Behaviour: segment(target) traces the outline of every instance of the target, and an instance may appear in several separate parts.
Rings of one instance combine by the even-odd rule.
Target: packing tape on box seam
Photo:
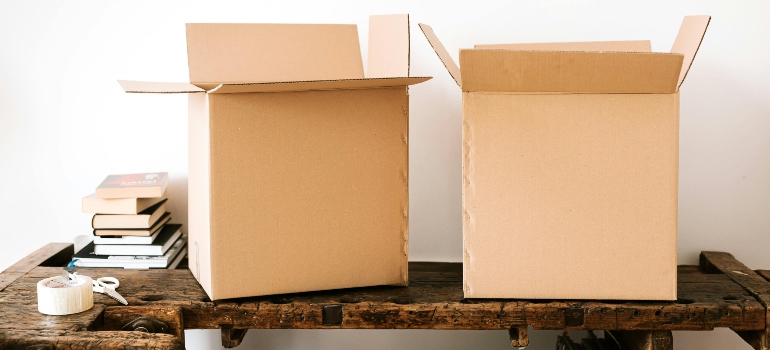
[[[74,280],[70,280],[64,283],[61,276],[52,277],[41,280],[37,284],[38,308],[38,312],[48,315],[67,315],[87,311],[93,307],[93,290],[92,279],[87,276],[76,275]]]

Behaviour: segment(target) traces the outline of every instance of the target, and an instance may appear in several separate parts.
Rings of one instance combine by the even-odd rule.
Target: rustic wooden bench
[[[86,312],[65,316],[48,316],[38,313],[36,303],[36,283],[41,279],[59,274],[74,253],[72,244],[51,243],[29,255],[0,274],[0,348],[53,349],[102,349],[184,348],[184,329],[221,329],[223,346],[230,347],[239,345],[247,329],[420,329],[509,330],[512,346],[528,345],[528,329],[575,330],[606,330],[629,349],[672,349],[672,330],[711,330],[718,326],[732,329],[756,349],[768,350],[768,306],[770,302],[770,271],[752,271],[728,253],[702,251],[699,266],[680,266],[678,274],[678,300],[674,302],[576,301],[552,300],[496,300],[464,299],[462,292],[462,266],[458,263],[409,263],[409,287],[377,287],[216,301],[210,301],[188,269],[162,270],[78,269],[80,274],[98,277],[110,275],[122,280],[119,292],[130,302],[127,307],[101,294],[95,294],[95,306]]]

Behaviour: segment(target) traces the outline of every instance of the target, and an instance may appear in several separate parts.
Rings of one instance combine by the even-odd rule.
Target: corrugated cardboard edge
[[[677,89],[680,88],[690,68],[710,22],[711,16],[707,15],[699,16],[686,16],[683,20],[681,27],[670,53],[679,53],[684,55],[684,59],[677,85]],[[451,57],[446,49],[435,34],[432,28],[428,25],[420,23],[419,25],[425,36],[444,65],[458,85],[462,87],[460,75],[460,68]]]
[[[406,22],[407,30],[407,75],[405,76],[410,76],[411,58],[411,31],[410,22],[408,14],[407,15],[407,24]]]
[[[466,207],[466,199],[471,188],[470,184],[471,160],[472,155],[471,153],[472,131],[467,116],[469,115],[467,102],[469,92],[462,91],[462,165],[461,169],[462,173],[462,186],[461,191],[462,207],[462,215],[463,221],[462,225],[463,239],[463,295],[467,298],[472,295],[469,285],[469,277],[471,274],[471,258],[468,249],[468,234],[472,232],[471,219],[470,214]]]
[[[462,90],[466,91],[539,93],[543,92],[562,93],[674,93],[677,89],[677,79],[681,70],[683,55],[674,53],[561,51],[486,49],[464,49],[460,51]]]
[[[458,86],[462,87],[461,81],[460,68],[451,57],[446,49],[435,34],[433,30],[429,25],[420,23],[419,26],[428,41],[450,74],[457,84]]]
[[[603,41],[581,42],[562,42],[540,43],[523,43],[501,44],[488,44],[474,45],[474,49],[502,49],[525,50],[544,50],[567,51],[612,51],[635,52],[652,52],[650,40],[629,40],[627,41]]]
[[[126,93],[163,93],[167,94],[182,93],[237,93],[260,92],[287,92],[300,91],[357,89],[391,87],[418,84],[431,79],[433,77],[385,77],[381,78],[340,79],[330,80],[293,81],[277,82],[267,82],[223,83],[201,83],[196,85],[185,83],[145,82],[118,80]],[[209,88],[208,92],[203,88]]]
[[[196,93],[205,92],[205,90],[190,83],[168,82],[149,82],[143,81],[117,80],[123,90],[127,93],[163,93],[167,94],[180,93]]]
[[[679,53],[684,55],[684,59],[677,86],[677,88],[680,88],[690,68],[704,37],[711,19],[710,15],[702,15],[698,16],[686,16],[683,20],[679,31],[671,50],[672,53]]]
[[[215,298],[211,274],[212,268],[211,264],[210,203],[211,178],[210,173],[210,114],[209,97],[205,94],[189,94],[188,99],[189,118],[188,125],[188,195],[189,199],[188,212],[188,247],[189,267],[192,273],[212,300]]]
[[[373,78],[351,79],[304,81],[274,82],[263,82],[222,84],[207,92],[212,94],[227,93],[268,92],[286,92],[299,91],[332,90],[359,89],[404,86],[421,83],[431,79],[431,77],[388,77],[386,78]]]
[[[370,16],[369,23],[369,33],[368,56],[366,78],[399,77],[409,77],[409,58],[410,54],[409,31],[409,18],[408,14],[396,14],[394,15],[376,15]]]
[[[404,208],[404,225],[402,229],[403,248],[402,273],[403,286],[407,286],[409,281],[408,274],[409,239],[409,159],[409,117],[410,99],[407,86],[405,90],[405,97],[404,118],[406,118],[406,128],[404,136],[405,152],[406,157],[403,176],[406,189]]]
[[[678,247],[679,208],[679,191],[675,192],[676,203],[674,217],[676,220],[677,234],[673,241],[673,248],[674,252],[673,257],[674,261],[673,262],[675,266],[678,266]],[[680,176],[681,162],[680,158],[681,148],[681,136],[679,136],[677,140],[677,144],[676,161],[677,165],[676,172],[676,185],[678,190],[680,187]],[[669,300],[673,301],[678,299],[678,271],[676,268],[672,277],[671,295]],[[677,90],[673,97],[675,98],[677,111],[677,128],[681,134],[681,96],[679,91]]]

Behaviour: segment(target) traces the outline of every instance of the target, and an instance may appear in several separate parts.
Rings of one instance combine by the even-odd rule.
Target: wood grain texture
[[[0,349],[38,349],[87,350],[100,349],[104,350],[153,349],[182,350],[185,346],[180,339],[171,335],[136,332],[109,331],[103,332],[88,332],[53,330],[0,330]]]
[[[177,337],[184,341],[184,326],[182,309],[177,306],[167,307],[145,306],[112,306],[105,309],[103,317],[103,323],[98,330],[111,330],[118,331],[126,324],[140,317],[147,317],[156,319],[168,325],[168,333]]]
[[[678,277],[678,300],[670,302],[648,301],[601,301],[464,299],[462,288],[462,265],[458,263],[409,263],[410,283],[408,287],[375,287],[211,301],[188,270],[77,269],[79,274],[95,277],[113,276],[121,280],[119,291],[128,301],[130,306],[123,306],[102,294],[95,294],[95,307],[87,312],[65,316],[48,316],[37,313],[35,288],[37,281],[61,273],[61,267],[31,266],[21,263],[14,265],[13,273],[26,272],[13,278],[0,293],[0,347],[22,347],[40,345],[44,348],[70,347],[76,349],[98,346],[103,347],[181,347],[184,329],[224,329],[223,341],[231,346],[237,345],[241,330],[255,328],[307,329],[312,328],[379,329],[485,329],[514,330],[511,344],[525,344],[527,324],[535,329],[602,330],[624,331],[622,336],[636,339],[634,344],[653,344],[651,349],[666,349],[670,330],[710,330],[716,327],[731,327],[758,349],[767,349],[767,308],[760,302],[768,300],[769,282],[724,253],[704,253],[701,270],[695,266],[680,266]],[[171,335],[141,335],[137,332],[117,332],[124,324],[139,316],[154,317],[169,324]],[[49,246],[29,256],[40,264],[62,251],[62,246]],[[323,308],[334,310],[335,322],[324,322]],[[341,311],[342,322],[335,321]]]
[[[101,304],[95,304],[93,308],[80,313],[70,315],[52,316],[42,314],[38,312],[37,308],[36,299],[33,303],[21,304],[15,304],[0,302],[0,331],[16,329],[37,330],[91,330],[98,321],[105,309],[105,305]]]
[[[66,243],[50,243],[35,251],[0,273],[0,293],[9,285],[37,266],[50,266],[61,262],[65,257],[68,262],[74,253],[74,248],[72,244]]]
[[[178,307],[182,309],[185,329],[230,327],[239,329],[256,328],[306,329],[311,328],[384,329],[491,329],[509,330],[512,326],[529,325],[536,329],[677,330],[709,330],[715,327],[731,327],[737,330],[759,330],[765,328],[765,308],[746,291],[724,275],[705,274],[688,267],[680,269],[679,300],[675,302],[569,301],[529,300],[484,300],[463,298],[461,264],[443,263],[410,263],[410,287],[376,287],[227,300],[211,302],[188,270],[78,269],[79,273],[91,276],[114,276],[121,280],[120,292],[132,306]],[[59,270],[54,268],[38,267],[9,287],[9,293],[0,293],[0,303],[23,304],[30,301],[33,284]],[[338,325],[323,325],[322,308],[328,305],[342,305],[343,322]],[[582,325],[566,326],[566,310],[581,309],[585,313]],[[118,303],[97,293],[95,303],[119,308]]]
[[[732,328],[740,336],[756,350],[766,350],[770,349],[770,282],[761,275],[753,271],[746,266],[729,253],[703,251],[700,256],[700,266],[702,270],[712,273],[721,273],[728,277],[739,285],[760,302],[765,309],[766,325],[766,329],[759,331],[745,331]]]
[[[755,272],[767,280],[770,281],[770,270],[756,270]]]
[[[713,252],[703,251],[700,256],[700,266],[704,271],[712,273],[721,273],[730,278],[742,287],[766,306],[770,305],[770,282],[752,270],[736,259],[731,254],[722,252]]]

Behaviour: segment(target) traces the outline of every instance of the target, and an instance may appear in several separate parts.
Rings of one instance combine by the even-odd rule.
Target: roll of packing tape
[[[93,308],[93,291],[92,278],[85,276],[76,275],[74,280],[65,281],[61,276],[47,278],[37,282],[38,308],[39,312],[48,315],[67,315],[82,312]]]

